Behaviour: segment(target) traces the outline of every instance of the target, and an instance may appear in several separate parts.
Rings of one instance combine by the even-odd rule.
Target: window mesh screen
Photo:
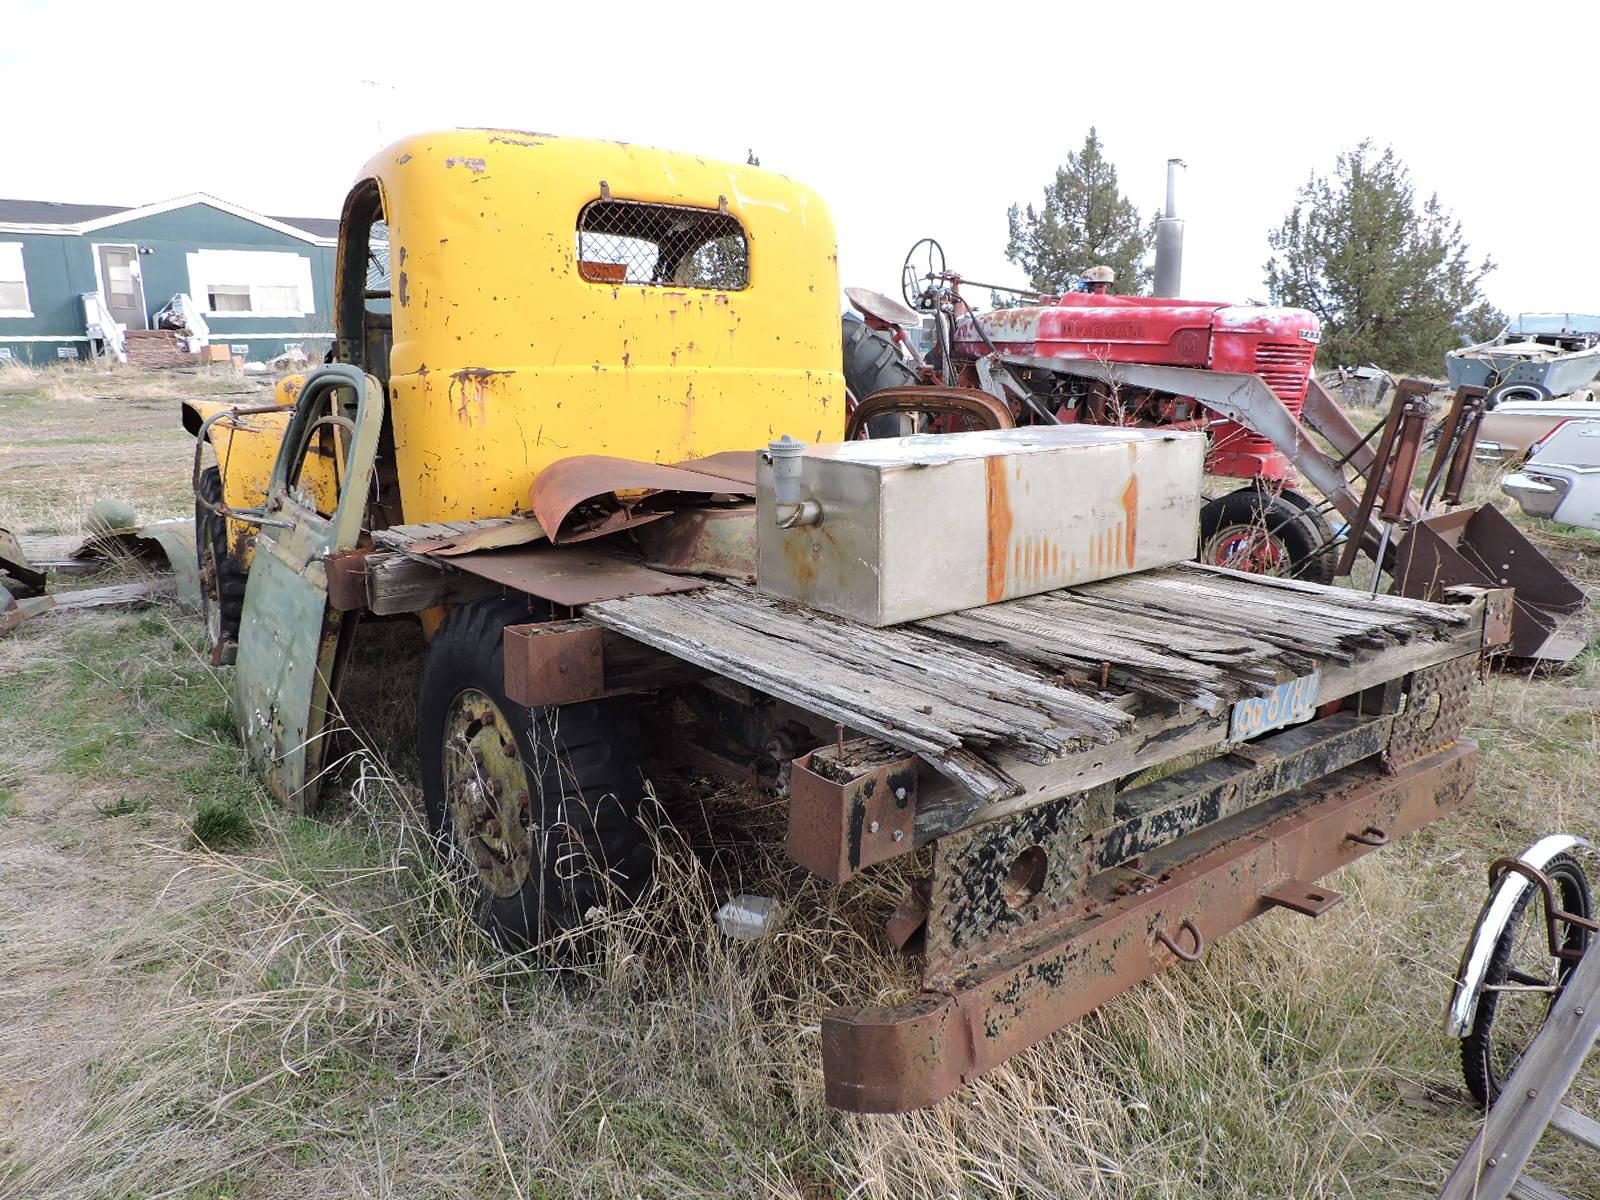
[[[732,216],[716,210],[601,199],[587,204],[580,214],[577,237],[580,276],[589,281],[617,284],[674,286],[720,290],[741,290],[749,285],[748,241],[740,223]]]

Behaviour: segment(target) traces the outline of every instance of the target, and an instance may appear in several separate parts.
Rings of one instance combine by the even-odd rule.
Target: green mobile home
[[[103,350],[103,324],[109,321],[128,331],[154,329],[158,313],[179,294],[187,295],[209,330],[209,340],[251,360],[266,360],[297,344],[313,362],[329,347],[337,219],[265,217],[212,196],[200,193],[135,208],[0,199],[0,358],[36,363],[91,356]]]

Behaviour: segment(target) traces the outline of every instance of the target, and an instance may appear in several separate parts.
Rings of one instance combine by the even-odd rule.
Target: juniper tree
[[[1106,159],[1096,128],[1091,127],[1080,151],[1071,153],[1044,190],[1042,207],[1012,205],[1008,212],[1009,234],[1006,256],[1027,273],[1031,288],[1056,295],[1077,288],[1080,275],[1093,265],[1110,265],[1116,272],[1115,291],[1128,294],[1144,291],[1151,279],[1147,263],[1153,240],[1153,224],[1144,224],[1135,205],[1120,193],[1116,167]]]
[[[1473,258],[1460,225],[1435,194],[1418,204],[1408,171],[1390,147],[1380,150],[1367,140],[1339,156],[1332,176],[1313,174],[1297,193],[1295,204],[1268,240],[1273,252],[1264,270],[1272,301],[1311,310],[1323,325],[1322,361],[1329,366],[1374,363],[1390,370],[1440,374],[1443,354],[1497,319],[1498,314],[1483,296],[1479,285],[1494,263]]]

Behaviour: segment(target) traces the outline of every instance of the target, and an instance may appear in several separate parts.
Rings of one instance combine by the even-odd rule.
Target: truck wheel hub
[[[499,898],[517,894],[526,882],[531,868],[533,834],[531,800],[514,733],[496,703],[484,693],[468,688],[455,698],[446,717],[444,736],[444,786],[456,844],[489,891]]]

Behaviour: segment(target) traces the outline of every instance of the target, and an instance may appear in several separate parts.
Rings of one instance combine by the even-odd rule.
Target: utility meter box
[[[758,479],[758,588],[768,594],[875,626],[890,625],[1189,560],[1195,556],[1205,438],[1201,433],[1071,425],[811,445],[799,450],[798,487],[777,495],[771,456],[763,454]]]

